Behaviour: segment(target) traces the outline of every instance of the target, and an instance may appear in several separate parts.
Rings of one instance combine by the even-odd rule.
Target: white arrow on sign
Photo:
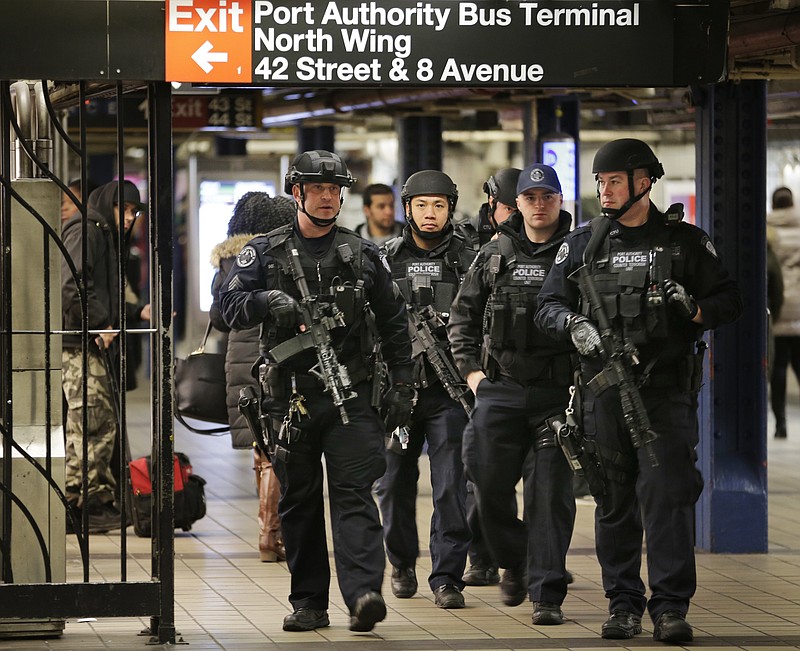
[[[228,52],[211,52],[213,46],[211,42],[207,40],[194,52],[191,58],[198,64],[205,73],[209,73],[213,68],[212,62],[228,62]]]

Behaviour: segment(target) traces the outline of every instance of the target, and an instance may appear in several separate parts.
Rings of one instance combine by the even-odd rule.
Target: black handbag
[[[204,434],[216,434],[229,431],[226,399],[225,354],[205,353],[205,348],[212,326],[209,320],[201,345],[184,359],[175,358],[174,402],[176,419],[191,431]],[[186,423],[185,418],[224,425],[226,427],[204,429],[196,428]]]

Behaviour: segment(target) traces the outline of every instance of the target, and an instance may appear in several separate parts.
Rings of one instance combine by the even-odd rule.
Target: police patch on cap
[[[237,257],[237,263],[240,268],[245,268],[249,266],[255,261],[256,257],[256,253],[253,247],[248,245],[243,248]]]
[[[532,181],[536,182],[540,182],[544,180],[544,174],[541,169],[537,168],[531,171],[530,177]]]
[[[569,252],[569,245],[565,240],[561,245],[556,255],[555,260],[555,264],[560,264],[566,260],[568,256]]]
[[[710,240],[707,236],[704,236],[701,241],[701,245],[715,258],[719,258],[716,251],[715,248]]]

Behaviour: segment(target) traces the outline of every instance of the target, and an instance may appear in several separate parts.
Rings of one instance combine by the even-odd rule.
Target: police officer
[[[483,185],[483,190],[487,197],[487,201],[481,205],[478,214],[467,221],[462,221],[455,224],[457,229],[472,245],[476,251],[494,237],[499,225],[516,209],[516,185],[520,170],[516,168],[504,168],[489,177]]]
[[[478,215],[470,226],[470,235],[468,239],[474,243],[476,251],[494,237],[499,227],[516,209],[516,190],[518,178],[521,170],[517,168],[504,168],[489,177],[483,185],[483,190],[487,196],[487,202],[482,205]],[[474,487],[471,481],[467,481],[467,517],[472,537],[469,552],[470,566],[462,577],[465,584],[471,586],[497,585],[500,580],[496,561],[492,557],[483,537],[479,514],[474,496]],[[516,507],[516,495],[510,502]],[[471,420],[467,428],[473,427]],[[469,435],[465,431],[465,438]]]
[[[430,461],[433,509],[430,531],[431,572],[429,582],[437,606],[445,609],[464,608],[462,580],[470,538],[465,512],[466,487],[461,459],[462,435],[468,419],[465,408],[450,396],[432,368],[419,340],[415,337],[413,351],[418,399],[410,424],[408,447],[403,455],[387,452],[387,470],[378,487],[387,553],[393,567],[391,582],[393,593],[399,598],[411,598],[417,591],[415,563],[420,551],[415,513],[419,473],[418,459],[427,440]],[[424,170],[411,175],[400,192],[407,223],[402,236],[385,244],[394,279],[412,311],[424,318],[445,354],[449,355],[444,324],[461,280],[475,255],[462,238],[455,236],[451,220],[458,197],[457,187],[449,176],[440,171]]]
[[[538,625],[563,624],[561,605],[567,592],[566,556],[574,525],[575,505],[571,489],[571,469],[545,420],[565,411],[572,377],[571,347],[568,342],[558,342],[538,331],[532,321],[539,289],[571,224],[571,215],[562,209],[561,185],[553,167],[535,163],[520,173],[516,189],[518,210],[499,226],[497,238],[481,249],[454,302],[448,329],[454,359],[475,395],[475,408],[464,446],[464,462],[474,486],[484,537],[498,564],[506,569],[500,584],[503,603],[517,607],[528,595],[534,603],[532,622]],[[524,480],[523,491],[525,522],[517,518],[514,490],[520,478]]]
[[[702,489],[702,479],[695,465],[698,434],[696,411],[702,361],[701,332],[735,320],[743,310],[739,290],[722,266],[708,236],[701,230],[657,209],[648,198],[652,185],[664,174],[662,166],[646,142],[622,138],[600,147],[592,163],[603,215],[567,236],[540,294],[535,323],[562,341],[573,340],[581,359],[585,436],[596,441],[605,476],[605,492],[598,500],[596,515],[596,544],[610,615],[602,627],[603,639],[628,639],[642,631],[641,619],[646,607],[654,623],[654,640],[683,644],[693,639],[693,632],[685,617],[697,584],[694,551],[694,505]],[[594,308],[580,299],[581,289],[571,274],[586,263],[615,336],[623,344],[639,349],[633,371],[656,440],[634,447],[623,418],[618,383],[604,372],[599,350],[601,343]],[[643,531],[646,535],[650,599],[646,599],[640,572]]]
[[[356,182],[339,156],[328,151],[314,150],[297,155],[285,176],[285,189],[297,203],[296,221],[250,241],[239,254],[219,295],[223,319],[233,328],[249,328],[261,323],[262,385],[266,394],[261,409],[268,414],[275,448],[273,464],[281,485],[279,510],[291,580],[290,602],[295,610],[284,619],[283,628],[288,631],[306,631],[330,625],[328,615],[330,573],[324,519],[321,455],[325,455],[335,561],[340,590],[351,615],[350,631],[369,631],[386,616],[386,606],[380,593],[385,562],[381,541],[381,525],[370,487],[384,473],[384,427],[402,426],[409,416],[413,394],[410,347],[404,302],[393,291],[391,277],[375,245],[334,224],[343,200],[343,189]],[[294,253],[299,259],[312,298],[305,307],[318,306],[328,326],[336,359],[345,369],[352,387],[344,391],[340,410],[319,379],[320,369],[314,347],[305,350],[304,335],[310,325],[298,305],[302,297]],[[389,388],[384,399],[385,425],[372,404],[366,346],[369,339],[367,304],[374,314],[385,363],[389,369]],[[285,359],[274,348],[285,341],[297,342],[301,352]]]

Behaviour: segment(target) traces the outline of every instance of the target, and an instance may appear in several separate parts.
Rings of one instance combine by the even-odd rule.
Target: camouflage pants
[[[86,402],[88,429],[85,433],[88,445],[88,495],[91,502],[99,504],[114,502],[116,481],[112,473],[111,462],[116,433],[116,418],[110,384],[105,367],[98,352],[90,351],[88,355],[88,373]],[[82,381],[83,377],[81,350],[63,349],[62,356],[63,387],[68,406],[66,422],[66,446],[65,450],[66,472],[66,493],[68,500],[77,502],[82,507],[83,413]]]

